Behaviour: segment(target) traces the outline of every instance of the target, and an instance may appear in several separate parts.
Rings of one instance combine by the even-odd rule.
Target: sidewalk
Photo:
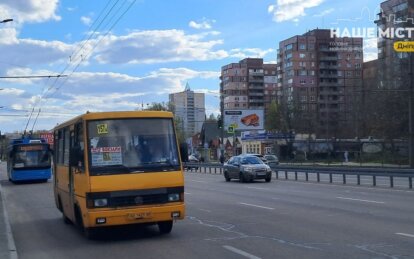
[[[4,196],[3,198],[2,192],[3,192],[1,184],[0,185],[0,258],[5,258],[16,259],[18,258],[10,225],[4,201]],[[0,173],[3,174],[2,170],[4,167],[4,162],[0,162]]]

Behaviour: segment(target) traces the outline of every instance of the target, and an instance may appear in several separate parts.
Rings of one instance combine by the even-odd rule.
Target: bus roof
[[[33,138],[29,136],[30,137],[24,137],[16,139],[11,139],[10,141],[10,145],[27,144],[47,144],[46,140],[39,138]]]
[[[54,130],[62,128],[73,124],[81,120],[90,120],[111,119],[134,118],[173,118],[173,114],[171,112],[161,111],[114,111],[110,112],[89,112],[78,116],[74,118],[56,126]]]

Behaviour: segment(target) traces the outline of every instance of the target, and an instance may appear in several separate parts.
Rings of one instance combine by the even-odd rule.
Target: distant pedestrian
[[[349,154],[348,151],[345,151],[344,154],[344,158],[346,163],[349,162],[348,157]]]

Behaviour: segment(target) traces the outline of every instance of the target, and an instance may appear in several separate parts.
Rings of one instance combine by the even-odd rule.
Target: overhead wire
[[[39,109],[38,114],[32,128],[34,128],[40,113],[41,113],[41,101],[46,100],[51,97],[55,95],[58,90],[65,84],[70,76],[77,70],[80,65],[85,59],[81,53],[79,63],[76,64],[71,72],[61,83],[57,88],[56,85],[60,77],[57,77],[48,89],[42,95],[39,101]],[[88,38],[85,42],[83,38],[82,44],[78,51],[72,53],[71,57],[68,64],[65,67],[60,74],[61,75],[76,61],[78,53],[82,51],[86,45],[88,41],[90,41],[94,35],[96,35],[98,30],[113,10],[120,0],[117,0],[106,13],[92,33],[90,33]],[[121,19],[130,9],[137,0],[133,0],[130,4],[127,9],[123,12],[104,35],[104,36],[100,38],[91,51],[90,50],[86,56],[91,55],[96,48],[101,42],[105,38]],[[105,25],[104,28],[105,29],[119,12],[122,8],[126,2],[125,0],[123,3],[116,11]],[[112,1],[110,0],[101,12],[98,17],[90,27],[90,29],[96,24],[99,19]],[[51,95],[50,93],[54,88],[54,91]],[[31,115],[28,120],[29,122],[31,119]]]
[[[26,125],[25,130],[26,131],[28,125],[31,119],[33,113],[36,106],[42,106],[41,102],[44,97],[46,97],[47,93],[53,89],[57,83],[58,79],[70,68],[72,62],[72,58],[70,58],[70,60],[52,83],[46,90],[47,91],[43,92],[40,98],[37,102],[34,103],[31,115],[29,116],[28,121]],[[76,47],[75,49],[72,53],[70,57],[79,52],[84,48],[86,44],[90,39],[90,37],[85,41],[83,40],[87,37],[85,36],[79,43],[80,47],[77,47],[78,49],[76,53]],[[93,25],[97,22],[112,1],[113,0],[109,0],[98,16],[98,17],[93,23],[88,30],[92,29]],[[120,0],[116,0],[116,1],[109,11],[107,13],[100,23],[93,31],[90,35],[91,35],[95,34],[98,30],[103,20],[108,16],[110,12],[119,1]]]
[[[102,41],[112,30],[122,18],[130,9],[136,1],[137,0],[135,0],[130,3],[130,4],[126,9],[111,26],[107,32],[102,36],[91,50],[85,55],[85,59],[90,55],[92,55],[93,51],[97,48]],[[83,61],[82,59],[75,67],[72,71],[61,83],[51,95],[46,97],[53,97],[67,81],[72,74],[76,71]],[[116,12],[112,17],[110,21],[114,18],[122,8],[123,4]],[[125,0],[124,4],[126,2]]]

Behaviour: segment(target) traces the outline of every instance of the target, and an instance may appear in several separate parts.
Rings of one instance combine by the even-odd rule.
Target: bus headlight
[[[106,207],[108,204],[108,200],[105,198],[101,198],[103,199],[95,199],[94,202],[94,207]]]
[[[174,194],[169,194],[168,197],[168,201],[171,202],[175,202],[180,200],[180,195],[177,193],[172,193]]]

